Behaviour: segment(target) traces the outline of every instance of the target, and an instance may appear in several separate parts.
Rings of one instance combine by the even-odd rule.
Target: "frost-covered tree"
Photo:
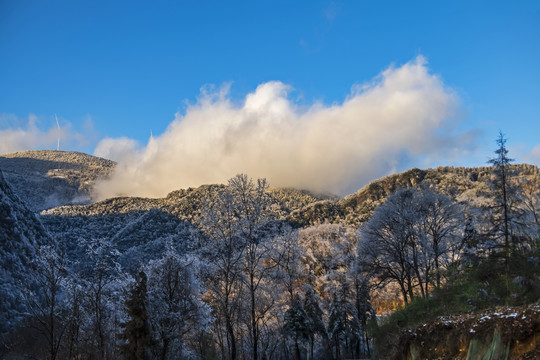
[[[299,243],[303,249],[303,263],[308,273],[309,281],[312,282],[315,289],[326,301],[330,301],[332,288],[336,284],[333,280],[336,274],[348,271],[349,268],[356,256],[356,246],[358,239],[357,230],[336,224],[329,224],[325,223],[307,228],[300,231]]]
[[[137,282],[130,292],[125,304],[127,309],[128,321],[122,324],[123,330],[119,337],[124,343],[120,348],[122,354],[126,360],[145,360],[150,358],[150,347],[151,339],[150,328],[148,320],[148,314],[146,309],[147,305],[147,278],[145,272],[141,271],[138,276]]]
[[[284,320],[284,328],[287,335],[293,338],[295,351],[295,359],[300,360],[302,357],[300,347],[300,343],[309,339],[310,335],[310,319],[303,307],[302,301],[298,295],[295,295],[289,308],[285,313]]]
[[[330,305],[328,319],[327,329],[330,342],[330,346],[334,348],[335,353],[335,358],[338,359],[342,356],[340,354],[341,342],[344,337],[344,334],[346,330],[346,315],[344,307],[341,299],[339,299],[337,294],[334,294]]]
[[[81,273],[81,285],[83,289],[84,329],[88,351],[92,351],[100,359],[105,359],[114,350],[115,344],[113,340],[122,317],[122,305],[125,294],[123,292],[128,288],[131,279],[123,273],[117,261],[119,253],[110,240],[102,239],[92,239],[85,244],[87,260],[82,266]]]
[[[354,265],[356,257],[356,247],[358,239],[358,233],[356,229],[334,224],[325,223],[307,228],[300,231],[299,243],[303,250],[302,261],[306,274],[302,285],[305,295],[304,308],[312,319],[312,330],[310,334],[310,358],[314,358],[314,348],[317,344],[322,357],[335,353],[335,346],[331,345],[334,351],[329,348],[331,343],[337,342],[348,354],[352,352],[350,344],[357,342],[358,334],[360,330],[354,305],[354,295],[352,291],[352,279],[348,275]],[[325,327],[323,319],[327,320],[333,310],[336,317],[340,311],[345,317],[343,333],[337,327],[331,335],[331,328]],[[340,294],[338,304],[333,304],[334,295]],[[321,308],[327,309],[324,315]],[[346,287],[346,291],[342,292]]]
[[[262,228],[271,221],[270,212],[271,199],[268,194],[268,185],[264,179],[260,179],[255,183],[245,175],[238,175],[229,180],[228,185],[209,197],[203,207],[201,219],[201,226],[206,235],[202,245],[203,256],[210,260],[205,269],[208,289],[216,314],[223,319],[227,335],[228,357],[235,359],[237,355],[237,331],[235,321],[239,313],[239,301],[243,291],[247,291],[247,314],[249,321],[247,325],[253,358],[258,359],[259,331],[261,322],[273,304],[263,300],[268,298],[264,291],[264,279],[268,277],[275,262],[266,260],[272,256],[273,250],[268,241],[269,231]]]
[[[201,255],[205,260],[201,270],[208,290],[205,298],[212,306],[216,319],[215,326],[216,336],[222,350],[222,357],[234,360],[237,356],[237,327],[238,313],[240,306],[239,302],[241,291],[242,262],[245,243],[243,239],[237,235],[235,199],[229,188],[221,188],[217,194],[208,194],[206,201],[203,205],[200,225],[205,234],[201,241]]]
[[[209,311],[201,300],[203,290],[195,274],[199,266],[198,261],[194,256],[180,256],[170,244],[164,255],[159,259],[152,261],[145,267],[145,271],[148,275],[148,313],[158,348],[158,358],[164,360],[183,356],[185,345],[185,337],[189,334],[196,334],[198,330],[204,330],[209,322]]]
[[[463,225],[463,211],[460,205],[448,196],[434,191],[430,189],[423,189],[418,195],[416,201],[420,215],[419,221],[421,225],[419,231],[427,243],[428,249],[427,253],[429,258],[427,261],[432,261],[435,274],[435,286],[440,289],[442,275],[442,271],[450,261],[456,260],[462,249]],[[427,297],[428,290],[427,286],[425,292]]]
[[[67,358],[71,359],[75,358],[84,352],[83,347],[82,335],[83,312],[84,312],[83,305],[84,294],[79,277],[79,274],[75,273],[71,268],[65,281],[64,291],[65,290],[67,305],[66,303],[67,310],[65,342]]]
[[[324,323],[324,313],[320,306],[320,300],[318,296],[314,290],[307,284],[306,287],[303,305],[304,310],[308,318],[309,355],[309,359],[314,360],[314,345],[316,336],[326,339],[327,335],[326,330]]]
[[[442,269],[451,261],[456,260],[461,248],[462,228],[462,212],[459,206],[447,196],[428,189],[403,189],[389,196],[385,203],[377,208],[371,218],[361,229],[361,240],[358,247],[358,255],[360,264],[366,273],[376,278],[381,285],[390,282],[397,283],[402,293],[405,304],[415,297],[415,289],[419,288],[421,297],[428,297],[430,285],[440,286]]]
[[[63,284],[67,274],[65,259],[63,253],[59,253],[56,246],[41,246],[38,250],[34,262],[33,280],[38,287],[33,291],[28,288],[25,292],[25,301],[28,310],[31,316],[31,321],[35,323],[41,334],[45,337],[47,345],[47,358],[53,360],[58,358],[64,335],[66,328],[66,323],[63,318],[66,313],[66,301],[63,291]]]
[[[246,175],[240,174],[229,180],[229,186],[235,199],[238,236],[244,239],[245,246],[243,260],[243,267],[244,277],[242,277],[249,295],[249,314],[250,322],[248,326],[250,334],[250,340],[252,347],[252,359],[258,359],[258,352],[260,332],[260,325],[266,314],[274,303],[266,294],[265,281],[269,276],[271,271],[276,265],[273,247],[270,241],[273,237],[279,234],[278,229],[269,224],[272,219],[270,208],[272,203],[268,190],[269,186],[265,179],[258,179],[256,183]]]
[[[371,300],[369,280],[363,272],[358,260],[357,260],[351,268],[348,274],[348,278],[351,284],[353,296],[353,301],[356,312],[356,316],[360,324],[360,332],[363,334],[363,338],[357,338],[355,351],[357,358],[360,354],[370,356],[370,348],[367,330],[367,321],[375,316],[375,311],[372,306]]]
[[[336,359],[342,356],[349,357],[357,357],[360,344],[362,340],[362,327],[360,322],[355,304],[355,297],[353,284],[348,273],[340,273],[335,280],[336,285],[332,290],[332,300],[329,306],[328,313],[327,333],[330,344],[329,353],[331,353],[331,348],[334,348],[334,352]]]
[[[302,247],[298,244],[298,231],[293,231],[283,236],[278,237],[274,240],[272,245],[279,253],[279,262],[274,275],[274,279],[278,284],[282,285],[289,298],[289,304],[292,304],[295,295],[302,287],[302,281],[306,278],[305,270],[302,263],[303,251]]]
[[[35,259],[38,248],[42,245],[50,245],[52,240],[36,215],[30,210],[8,183],[0,169],[0,349],[12,346],[6,342],[8,334],[20,326],[28,311],[25,307],[25,302],[20,299],[24,297],[24,292],[36,290],[32,274]]]

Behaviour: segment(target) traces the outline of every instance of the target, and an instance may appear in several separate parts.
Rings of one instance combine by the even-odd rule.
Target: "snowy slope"
[[[112,161],[77,152],[56,151],[48,150],[37,150],[35,151],[26,151],[13,153],[0,156],[0,168],[4,173],[5,178],[19,196],[28,206],[33,211],[39,211],[57,206],[73,204],[84,204],[90,202],[94,184],[97,179],[108,176],[116,164]]]
[[[34,213],[27,208],[7,183],[0,170],[0,300],[0,333],[18,320],[21,309],[20,289],[25,286],[25,275],[29,273],[38,246],[48,244],[50,239],[45,229]]]

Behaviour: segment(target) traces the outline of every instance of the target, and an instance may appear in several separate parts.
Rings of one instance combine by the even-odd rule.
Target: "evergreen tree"
[[[514,160],[508,157],[508,150],[506,147],[506,139],[500,130],[499,132],[499,136],[496,141],[498,147],[495,151],[496,156],[488,161],[494,166],[496,178],[494,182],[494,188],[496,196],[496,207],[497,207],[501,217],[500,225],[504,238],[504,253],[506,266],[508,267],[508,262],[510,254],[510,241],[509,218],[510,207],[509,202],[509,191],[510,193],[509,179],[510,175],[509,170],[509,166]]]
[[[488,161],[495,167],[495,180],[493,184],[495,199],[495,234],[501,234],[503,238],[503,251],[505,270],[506,296],[508,297],[510,293],[509,283],[510,269],[511,242],[510,227],[510,194],[511,190],[510,183],[510,172],[509,167],[513,159],[508,157],[508,150],[506,147],[506,139],[500,130],[499,135],[496,141],[498,147],[495,151],[496,156]]]
[[[126,304],[129,320],[123,325],[124,331],[119,337],[125,341],[121,348],[123,355],[126,360],[144,360],[149,358],[150,339],[151,339],[146,308],[147,282],[147,276],[142,270],[139,274],[139,278],[137,283],[131,291],[130,296],[127,300]]]

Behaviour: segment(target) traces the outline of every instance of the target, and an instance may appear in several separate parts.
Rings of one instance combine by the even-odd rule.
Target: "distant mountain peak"
[[[93,187],[98,179],[108,177],[116,166],[115,162],[79,152],[50,150],[31,150],[7,154],[0,156],[0,168],[4,173],[5,178],[14,190],[30,209],[36,212],[46,209],[64,205],[81,204],[89,203],[92,197]]]

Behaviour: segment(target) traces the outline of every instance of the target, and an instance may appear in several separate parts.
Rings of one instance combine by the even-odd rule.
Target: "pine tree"
[[[508,152],[506,145],[507,140],[500,130],[499,132],[499,136],[496,142],[498,146],[497,150],[495,152],[496,156],[488,161],[494,166],[495,170],[496,179],[494,183],[495,191],[497,198],[497,206],[500,210],[502,218],[502,229],[504,236],[504,247],[505,261],[508,267],[508,262],[510,254],[510,242],[509,219],[509,166],[513,160],[507,156]]]
[[[147,281],[147,276],[142,270],[139,274],[139,278],[137,283],[131,291],[130,296],[127,300],[126,304],[129,320],[122,325],[124,330],[120,337],[126,342],[121,348],[123,355],[126,360],[142,360],[149,359],[150,335],[150,329],[148,323],[148,317],[146,309]]]
[[[495,152],[496,156],[488,161],[495,167],[495,175],[494,188],[496,207],[500,217],[497,222],[496,227],[501,228],[503,234],[504,240],[503,248],[505,268],[506,288],[506,296],[508,297],[510,293],[509,285],[510,267],[510,251],[511,245],[510,240],[509,219],[510,213],[509,194],[511,190],[509,182],[510,173],[509,172],[509,167],[513,159],[508,157],[508,150],[506,147],[506,139],[500,130],[499,132],[499,136],[496,141],[498,147]]]

